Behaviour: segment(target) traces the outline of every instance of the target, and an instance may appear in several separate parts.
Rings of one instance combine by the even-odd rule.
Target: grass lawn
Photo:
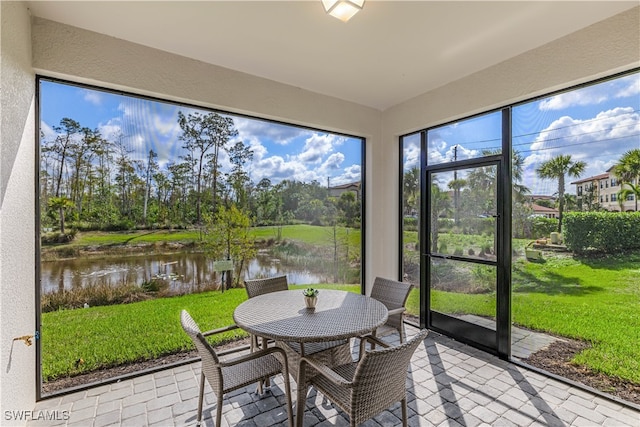
[[[640,253],[596,259],[577,259],[565,254],[545,254],[544,262],[528,262],[522,257],[515,257],[513,272],[512,319],[515,325],[590,342],[592,347],[576,356],[574,362],[603,373],[640,383]],[[190,348],[190,342],[179,326],[179,313],[182,308],[189,310],[202,327],[208,329],[232,324],[232,310],[247,297],[243,289],[233,289],[223,293],[213,292],[111,306],[46,313],[42,315],[43,376],[45,381],[58,377],[155,357]],[[143,231],[132,233],[80,233],[72,245],[103,245],[107,244],[198,240],[198,233],[191,231]],[[486,315],[494,313],[495,300],[488,294],[462,294],[434,291],[434,295],[444,311]],[[282,237],[320,246],[330,244],[329,228],[307,225],[282,226]],[[276,238],[277,227],[261,227],[251,230],[258,239]],[[407,303],[408,313],[419,315],[419,292],[414,289]],[[360,231],[349,230],[348,240],[359,249]],[[527,241],[514,241],[514,248],[520,254]],[[231,339],[241,335],[243,331],[235,331],[222,339]],[[74,362],[81,358],[86,362],[77,367]],[[350,286],[349,290],[359,292],[358,286]],[[346,238],[346,230],[341,228],[339,232]],[[450,242],[462,245],[466,242]]]
[[[200,233],[196,230],[143,230],[127,232],[80,232],[72,242],[62,245],[54,245],[58,248],[67,247],[77,247],[99,245],[136,244],[145,243],[184,242],[197,242],[201,240]],[[332,236],[332,229],[328,227],[301,224],[299,225],[289,225],[281,227],[282,239],[290,239],[312,244],[330,244]],[[275,239],[277,235],[277,227],[273,226],[251,228],[250,232],[255,238],[264,240]],[[344,238],[348,235],[349,243],[359,249],[360,239],[360,229],[348,229],[344,227],[338,227],[338,238]]]
[[[545,261],[541,263],[528,262],[522,258],[515,259],[513,271],[512,316],[514,325],[567,337],[588,341],[593,347],[578,354],[573,360],[576,364],[585,365],[596,371],[640,383],[640,254],[585,260],[578,260],[566,254],[545,254]],[[462,306],[468,314],[489,315],[494,312],[495,300],[491,306],[492,297],[485,294],[471,295],[435,291],[438,302],[446,312],[458,312]],[[419,315],[419,291],[413,290],[408,300],[406,309],[410,314]]]
[[[233,309],[247,298],[245,289],[232,289],[222,293],[217,291],[144,301],[128,304],[94,307],[82,309],[42,313],[42,375],[45,382],[56,378],[142,360],[150,359],[192,348],[192,344],[180,326],[180,311],[185,308],[204,331],[233,324]],[[220,342],[246,336],[240,329],[214,337]],[[359,293],[359,285],[338,286],[318,285],[317,288],[337,288]],[[289,286],[293,289],[302,289],[306,286]],[[85,362],[76,366],[77,359],[81,359]]]

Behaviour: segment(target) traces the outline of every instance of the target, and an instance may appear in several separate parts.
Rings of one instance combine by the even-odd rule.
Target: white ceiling
[[[27,2],[33,15],[101,33],[133,42],[383,110],[425,92],[500,62],[638,5],[639,1],[496,1],[367,1],[363,10],[346,24],[324,13],[320,0],[288,1],[237,1],[35,1]]]

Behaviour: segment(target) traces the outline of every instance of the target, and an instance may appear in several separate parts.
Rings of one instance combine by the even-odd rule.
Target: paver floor
[[[526,369],[432,332],[413,355],[407,378],[409,421],[410,426],[584,426],[617,426],[640,427],[640,407],[613,400]],[[28,426],[195,426],[200,368],[198,362],[38,402],[33,415],[58,419],[29,421]],[[255,385],[228,395],[224,401],[222,426],[286,426],[286,416],[282,377],[277,377],[270,391],[262,396],[255,395]],[[321,394],[311,390],[306,401],[305,427],[349,426],[346,415],[326,401]],[[371,427],[400,425],[400,405],[396,404],[363,425]],[[212,426],[215,413],[215,399],[207,384],[203,425]],[[388,341],[398,343],[396,334],[384,337]],[[407,333],[410,337],[417,330],[407,326]],[[295,381],[290,383],[295,391]],[[530,346],[523,340],[524,347]]]

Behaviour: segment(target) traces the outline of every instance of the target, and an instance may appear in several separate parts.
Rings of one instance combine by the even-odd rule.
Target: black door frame
[[[511,140],[511,108],[503,108],[502,113],[502,154],[426,167],[426,149],[427,130],[421,132],[421,190],[423,205],[427,209],[421,209],[420,220],[420,261],[420,293],[421,327],[426,327],[483,350],[496,355],[505,360],[510,359],[511,343],[511,264],[512,164],[510,140]],[[497,212],[496,272],[497,276],[496,291],[496,332],[430,310],[429,255],[430,209],[430,188],[428,188],[428,173],[470,167],[478,167],[497,164],[497,190],[496,194]]]

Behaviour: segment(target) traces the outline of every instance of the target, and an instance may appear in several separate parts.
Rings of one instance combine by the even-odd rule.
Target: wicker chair
[[[375,416],[397,402],[401,401],[403,426],[407,427],[407,415],[406,382],[409,362],[418,345],[427,337],[428,330],[423,329],[417,335],[407,342],[394,347],[372,336],[363,337],[360,343],[359,361],[331,368],[312,359],[302,358],[302,364],[312,366],[319,374],[309,380],[310,384],[346,413],[350,419],[350,425],[354,427]],[[305,402],[298,402],[297,425],[301,427],[303,417]],[[365,351],[366,342],[384,347],[383,349]]]
[[[401,344],[406,340],[403,319],[403,314],[405,310],[405,304],[412,287],[411,284],[383,278],[376,277],[372,288],[371,297],[383,303],[389,311],[388,318],[386,325],[398,330],[400,337]],[[374,330],[373,334],[375,337],[376,333]]]
[[[275,347],[261,350],[229,360],[221,361],[213,348],[208,342],[205,337],[218,333],[229,331],[238,328],[234,325],[202,333],[193,318],[183,309],[181,315],[181,323],[184,330],[192,340],[201,358],[202,364],[197,419],[197,426],[201,425],[205,381],[205,377],[217,397],[216,412],[216,426],[221,426],[222,407],[224,394],[266,379],[282,372],[286,391],[289,426],[293,427],[292,406],[290,384],[285,351]],[[281,364],[275,354],[279,356],[285,362]]]
[[[245,280],[244,284],[248,297],[251,298],[268,293],[288,290],[288,286],[287,275],[278,276],[267,278]],[[251,334],[251,352],[258,347],[257,337]],[[266,348],[267,340],[263,338],[262,340],[264,349]]]
[[[244,282],[248,298],[252,298],[256,296],[272,292],[288,290],[288,286],[287,275],[273,277],[260,279],[251,279]]]
[[[268,293],[288,290],[288,281],[286,275],[264,278],[244,280],[245,289],[249,298],[251,298]],[[254,335],[250,335],[250,351],[253,352],[258,348],[259,350],[258,337]],[[263,383],[262,381],[258,383],[258,392],[262,395],[263,387]],[[262,340],[262,348],[267,348],[268,340],[263,337]],[[264,383],[265,387],[270,387],[270,380],[268,378]]]

